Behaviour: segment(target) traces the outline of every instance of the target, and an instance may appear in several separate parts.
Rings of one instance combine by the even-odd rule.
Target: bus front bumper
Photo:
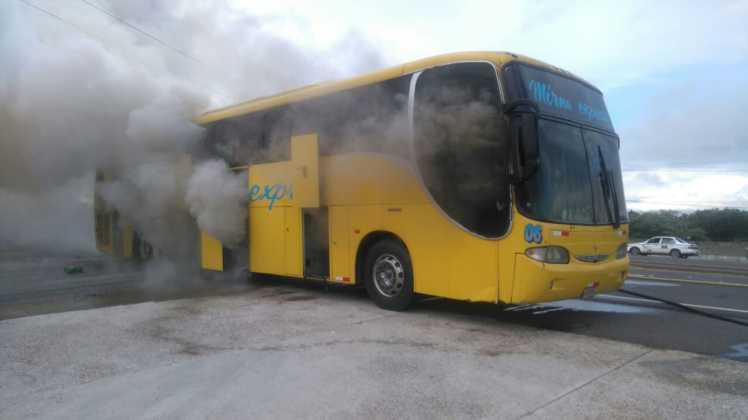
[[[536,303],[558,300],[586,297],[598,293],[610,292],[620,288],[627,276],[629,269],[629,257],[598,263],[584,263],[572,260],[569,264],[549,264],[536,261],[523,254],[516,254],[514,284],[511,303],[519,304]]]

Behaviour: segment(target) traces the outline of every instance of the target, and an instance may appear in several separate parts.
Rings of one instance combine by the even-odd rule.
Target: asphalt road
[[[161,301],[185,298],[238,293],[249,288],[248,282],[237,279],[230,281],[198,278],[196,270],[181,272],[168,262],[156,262],[145,266],[131,262],[119,263],[105,256],[93,255],[53,255],[30,252],[18,252],[0,251],[0,320],[42,314],[95,308],[152,301]],[[81,267],[82,273],[66,274],[65,267]]]
[[[248,293],[256,286],[242,282],[186,281],[188,275],[178,275],[164,267],[146,267],[130,264],[116,264],[101,256],[56,256],[17,252],[1,252],[0,257],[0,319],[151,301]],[[661,303],[619,293],[597,295],[592,300],[574,300],[516,307],[501,311],[495,306],[426,298],[417,305],[421,309],[481,316],[489,315],[502,323],[523,325],[543,330],[554,330],[639,344],[654,348],[688,351],[748,362],[748,327],[689,313]],[[748,322],[748,264],[691,259],[675,260],[668,257],[637,257],[632,260],[632,272],[625,284],[626,290],[687,304],[704,311]],[[67,266],[81,266],[84,273],[69,275],[62,270]],[[331,289],[332,294],[361,294],[361,291]],[[163,281],[163,276],[172,277],[171,281]]]
[[[645,345],[654,348],[682,350],[748,362],[748,327],[693,314],[660,302],[617,292],[598,295],[590,300],[573,300],[516,308],[502,313],[501,318],[539,328],[569,332]],[[631,274],[625,283],[623,290],[685,304],[695,309],[748,323],[748,265],[735,262],[706,261],[697,259],[677,260],[667,257],[634,257],[631,264]]]

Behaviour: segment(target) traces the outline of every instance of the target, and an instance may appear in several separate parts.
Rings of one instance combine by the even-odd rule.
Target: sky
[[[219,3],[205,0],[158,1],[154,0],[8,0],[1,12],[18,15],[19,28],[30,22],[33,31],[15,31],[24,37],[7,43],[52,47],[73,35],[110,52],[87,55],[90,45],[67,42],[64,47],[84,57],[74,66],[61,66],[69,72],[83,71],[83,65],[99,66],[114,79],[128,73],[143,73],[153,86],[166,78],[172,84],[145,108],[151,111],[191,88],[185,85],[200,86],[199,93],[185,95],[201,105],[182,106],[182,114],[268,94],[321,80],[336,79],[437,54],[468,50],[511,51],[534,57],[570,71],[598,86],[603,92],[620,141],[628,208],[641,210],[666,209],[690,210],[726,206],[748,209],[748,101],[748,0],[704,2],[668,1],[390,1],[364,2],[275,0],[271,2],[228,0]],[[52,90],[61,84],[81,82],[72,76],[58,80],[54,74],[46,78]],[[53,52],[50,59],[37,58],[41,68],[58,64]],[[47,173],[68,181],[77,173]],[[75,151],[85,156],[89,143],[80,143]],[[132,98],[133,103],[147,102],[142,95]],[[60,156],[48,156],[52,168]],[[129,24],[148,34],[136,33]],[[17,56],[27,53],[16,47]]]
[[[620,137],[625,187],[629,209],[648,210],[663,208],[685,210],[728,206],[748,209],[748,69],[748,1],[687,2],[683,1],[542,1],[487,1],[423,2],[381,1],[368,3],[323,1],[305,2],[278,0],[261,4],[236,0],[235,5],[258,15],[275,18],[268,29],[307,48],[330,48],[341,33],[353,32],[378,48],[386,64],[395,64],[431,55],[462,50],[504,50],[528,55],[566,69],[591,82],[603,90],[610,113]]]

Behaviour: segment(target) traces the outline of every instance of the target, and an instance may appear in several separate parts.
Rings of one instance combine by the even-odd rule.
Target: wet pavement
[[[0,254],[0,319],[145,302],[250,293],[257,285],[240,279],[229,282],[179,279],[173,272],[130,263],[116,263],[102,256],[56,256],[31,253],[5,252]],[[418,303],[417,308],[428,310],[492,317],[503,323],[526,326],[543,330],[559,331],[615,340],[661,349],[680,350],[748,362],[748,327],[708,318],[659,303],[619,293],[597,295],[593,300],[573,300],[515,307],[502,311],[496,306],[427,298]],[[748,264],[723,264],[719,261],[675,260],[668,257],[641,257],[632,259],[632,274],[625,284],[625,289],[652,296],[694,305],[705,311],[748,322],[748,287],[735,287],[748,284]],[[366,299],[363,291],[333,288],[330,294],[351,294]],[[84,271],[79,274],[65,274],[64,267],[79,266]],[[746,275],[734,274],[739,269],[746,269]],[[158,276],[177,277],[166,282]],[[312,289],[323,289],[317,284],[311,284]],[[690,271],[694,266],[699,272]]]

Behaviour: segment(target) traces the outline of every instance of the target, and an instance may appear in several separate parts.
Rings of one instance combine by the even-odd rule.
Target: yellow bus
[[[630,267],[626,249],[628,228],[619,157],[619,144],[600,90],[572,74],[539,61],[511,53],[463,52],[424,59],[342,81],[318,84],[208,112],[195,119],[208,130],[203,155],[223,158],[233,168],[246,171],[248,186],[247,256],[250,272],[363,286],[378,306],[394,310],[403,310],[420,294],[460,300],[504,304],[524,304],[587,296],[620,288]],[[200,238],[201,266],[208,270],[226,270],[228,248],[203,231]]]
[[[196,119],[210,131],[206,146],[234,166],[247,166],[249,195],[248,246],[249,267],[252,272],[363,285],[377,305],[390,309],[405,309],[416,293],[462,300],[502,303],[528,303],[570,298],[619,288],[628,272],[626,212],[618,150],[620,145],[599,90],[569,73],[529,58],[507,53],[478,52],[443,55],[390,68],[345,81],[320,84],[210,112]],[[222,246],[204,233],[201,248],[204,268],[222,269]]]

